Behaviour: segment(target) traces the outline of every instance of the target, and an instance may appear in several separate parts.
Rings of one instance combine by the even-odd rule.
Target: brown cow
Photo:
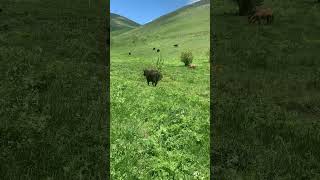
[[[195,69],[196,67],[196,65],[194,64],[189,64],[188,67],[192,69]]]
[[[262,20],[266,20],[264,21],[268,24],[271,24],[273,21],[273,10],[272,12],[271,8],[256,7],[253,15],[249,16],[248,15],[248,20],[250,24],[253,23],[257,22],[257,20],[260,25],[262,21]]]

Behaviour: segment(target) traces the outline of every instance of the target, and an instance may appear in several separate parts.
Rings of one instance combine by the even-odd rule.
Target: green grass
[[[209,179],[209,79],[210,75],[208,54],[209,48],[209,5],[189,8],[123,34],[111,37],[111,122],[111,174],[113,179]],[[159,53],[152,51],[153,47],[162,49],[160,53],[164,61],[164,65],[162,70],[163,78],[156,87],[148,86],[143,73],[143,68],[155,66]],[[193,70],[186,68],[180,60],[180,53],[188,49],[192,50],[194,57],[193,63],[198,67]],[[179,48],[174,48],[173,44],[179,44]],[[130,57],[127,52],[133,53]]]
[[[320,143],[319,119],[320,115],[320,71],[319,50],[320,4],[312,1],[290,1],[286,0],[278,1],[265,1],[265,6],[270,6],[274,9],[275,22],[268,26],[248,25],[247,18],[233,15],[238,11],[234,4],[219,0],[214,2],[211,16],[213,21],[212,29],[216,37],[212,39],[215,49],[215,57],[213,65],[223,65],[223,72],[213,71],[213,96],[214,116],[213,121],[214,125],[212,138],[213,148],[211,152],[213,156],[212,161],[212,175],[218,179],[320,179],[319,153]]]
[[[108,153],[107,140],[108,135],[105,126],[106,116],[105,97],[105,85],[106,73],[105,58],[101,50],[105,47],[99,47],[102,35],[105,34],[102,29],[106,22],[102,16],[106,11],[106,4],[91,2],[91,8],[88,8],[88,1],[77,0],[73,1],[12,1],[2,0],[0,6],[3,10],[0,14],[0,26],[7,24],[8,30],[0,30],[0,139],[0,169],[1,179],[102,179],[107,174],[106,167],[108,159],[101,156]]]
[[[110,13],[110,24],[111,32],[112,36],[114,36],[128,31],[140,26],[141,25],[137,23],[124,17],[117,14]]]

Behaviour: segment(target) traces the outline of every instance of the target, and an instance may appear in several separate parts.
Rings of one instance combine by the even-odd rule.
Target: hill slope
[[[111,169],[112,179],[209,179],[209,67],[208,59],[209,39],[209,4],[189,6],[162,17],[148,24],[116,36],[111,36],[111,112],[112,122],[111,137]],[[162,70],[163,78],[156,87],[148,86],[143,75],[143,68],[154,66],[156,61],[160,57],[165,61]],[[190,49],[194,56],[193,63],[197,65],[196,69],[192,70],[185,67],[180,61],[181,52]],[[155,52],[152,48],[160,48],[160,53]],[[179,43],[178,47],[172,46]],[[127,52],[131,52],[130,57]]]
[[[141,25],[125,17],[118,15],[119,14],[110,13],[110,24],[111,32],[117,34],[119,34],[135,28],[140,26]]]
[[[210,20],[209,13],[210,5],[208,1],[204,0],[187,6],[159,18],[147,24],[117,36],[115,35],[111,37],[111,46],[118,50],[119,50],[118,46],[125,47],[121,46],[124,42],[128,43],[126,47],[127,47],[129,51],[133,51],[140,55],[144,55],[149,56],[150,54],[146,54],[143,52],[150,52],[146,48],[154,47],[161,48],[161,50],[166,51],[166,55],[173,57],[178,57],[182,50],[192,48],[194,53],[201,54],[205,48],[209,49],[209,37],[210,31],[209,24]],[[179,44],[181,49],[172,49],[172,44]],[[194,46],[196,44],[199,46]]]

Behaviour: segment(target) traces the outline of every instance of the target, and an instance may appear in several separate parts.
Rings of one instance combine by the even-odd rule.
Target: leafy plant
[[[164,59],[163,59],[161,54],[159,54],[157,60],[156,64],[156,68],[160,71],[161,71],[164,65]]]
[[[181,63],[182,61],[185,65],[186,66],[187,66],[192,63],[193,59],[193,55],[191,51],[189,50],[190,51],[186,51],[181,53],[181,57],[180,57],[181,59]]]

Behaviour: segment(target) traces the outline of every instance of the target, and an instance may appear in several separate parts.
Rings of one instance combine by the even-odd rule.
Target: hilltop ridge
[[[110,24],[111,32],[116,32],[116,30],[118,34],[131,30],[137,27],[142,26],[140,24],[123,16],[114,13],[110,13]]]

